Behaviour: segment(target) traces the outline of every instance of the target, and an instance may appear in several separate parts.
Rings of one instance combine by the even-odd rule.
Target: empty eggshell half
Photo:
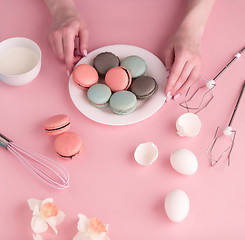
[[[193,113],[186,113],[184,114],[183,114],[177,119],[176,124],[177,134],[180,136],[192,137],[196,136],[199,132],[201,128],[201,121],[197,115]]]
[[[135,159],[137,163],[144,166],[152,164],[157,158],[158,156],[158,149],[154,143],[150,142],[146,142],[146,143],[139,144],[135,151],[134,156]]]
[[[196,157],[193,152],[185,148],[179,148],[172,153],[170,157],[170,162],[172,166],[175,170],[181,174],[186,175],[191,175],[195,173],[197,171],[198,167],[198,162]]]
[[[178,189],[177,189],[168,193],[165,199],[165,209],[166,213],[170,220],[171,220],[174,222],[179,222],[185,219],[188,214],[190,205],[189,198],[187,194],[182,190]]]

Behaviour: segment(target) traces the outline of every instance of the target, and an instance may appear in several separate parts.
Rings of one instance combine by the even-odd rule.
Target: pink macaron
[[[98,74],[95,68],[92,66],[88,64],[80,64],[75,67],[72,73],[72,76],[74,81],[79,87],[83,89],[87,89],[98,82],[99,78]]]
[[[65,132],[57,137],[54,142],[54,146],[55,150],[59,156],[65,159],[71,159],[79,154],[83,146],[80,136],[73,132]]]
[[[108,87],[114,92],[115,92],[128,89],[130,85],[132,80],[130,72],[125,68],[123,67],[118,66],[118,67],[111,68],[106,74],[105,77],[105,82]]]
[[[71,124],[69,116],[68,116],[64,114],[59,114],[61,115],[56,115],[49,118],[44,121],[43,126],[45,130],[45,132],[49,135],[57,135],[62,133],[70,129]]]

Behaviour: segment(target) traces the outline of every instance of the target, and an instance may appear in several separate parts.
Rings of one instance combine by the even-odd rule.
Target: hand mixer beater
[[[7,149],[8,150],[22,163],[34,173],[51,186],[55,188],[60,189],[68,188],[69,186],[69,175],[65,168],[59,165],[53,160],[39,154],[31,151],[21,146],[16,144],[3,135],[1,133],[0,136],[0,145]]]
[[[217,127],[213,140],[208,148],[207,152],[208,158],[209,158],[211,162],[211,166],[213,166],[219,163],[222,165],[230,165],[230,158],[231,152],[233,148],[236,134],[236,131],[231,128],[231,125],[233,120],[243,93],[245,86],[245,81],[244,81],[239,97],[236,104],[230,120],[227,127],[223,129],[221,127]],[[225,164],[221,163],[221,159],[225,160]],[[225,143],[227,145],[224,147]]]
[[[208,105],[212,100],[214,96],[213,90],[216,85],[216,81],[225,71],[236,59],[240,58],[240,57],[242,53],[245,49],[245,46],[241,51],[237,53],[229,63],[211,80],[207,81],[206,79],[202,77],[195,81],[188,89],[185,95],[185,101],[181,103],[180,102],[180,106],[186,108],[188,112],[192,111],[197,114],[199,112],[208,106]]]

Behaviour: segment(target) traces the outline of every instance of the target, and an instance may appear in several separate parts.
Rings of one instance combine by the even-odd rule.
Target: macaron
[[[153,95],[156,91],[158,88],[157,82],[156,82],[154,78],[147,76],[141,76],[141,77],[134,79],[131,85],[130,90],[136,95],[137,99],[142,100],[147,99]]]
[[[56,115],[49,118],[44,121],[43,126],[46,133],[50,135],[57,135],[62,133],[70,129],[71,124],[69,116],[68,116],[64,114],[59,114],[61,115]]]
[[[103,52],[99,54],[94,58],[93,63],[94,68],[95,68],[101,77],[104,77],[107,72],[112,68],[120,65],[120,61],[119,57],[118,57],[114,54],[110,52]]]
[[[73,132],[65,132],[55,138],[54,145],[55,150],[59,156],[65,159],[71,159],[79,154],[82,148],[82,141],[80,137],[80,136]]]
[[[120,115],[123,115],[131,113],[135,110],[137,102],[137,98],[136,97],[132,92],[123,90],[125,91],[120,91],[116,92],[111,96],[110,101],[110,107],[113,112]]]
[[[130,74],[133,79],[142,76],[146,71],[147,67],[146,63],[144,59],[138,56],[134,55],[126,57],[122,60],[120,66],[121,66],[129,70]]]
[[[87,89],[93,85],[94,84],[98,83],[99,77],[97,72],[95,68],[92,66],[88,64],[80,64],[75,67],[72,73],[72,76],[74,81],[79,87],[83,89]]]
[[[109,70],[105,76],[105,82],[108,87],[114,92],[123,90],[127,90],[130,86],[132,79],[130,73],[126,68],[118,66],[119,67],[115,67]]]
[[[87,94],[89,101],[93,106],[98,107],[103,107],[107,105],[111,96],[112,93],[110,89],[107,85],[99,83],[97,84],[95,84],[88,89]]]

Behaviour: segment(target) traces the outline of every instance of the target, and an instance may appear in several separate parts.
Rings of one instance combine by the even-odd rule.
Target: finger
[[[63,42],[62,35],[60,31],[55,31],[53,34],[53,41],[56,54],[59,59],[64,60],[64,55]]]
[[[74,59],[73,64],[76,64],[80,59],[81,61],[81,56],[75,56]]]
[[[75,34],[71,31],[67,31],[66,35],[65,33],[63,38],[64,46],[63,44],[64,50],[64,55],[67,69],[71,74],[72,68],[73,70],[74,57],[75,39]]]
[[[178,91],[181,87],[187,80],[192,71],[195,66],[188,61],[187,61],[184,66],[180,75],[176,82],[171,91],[172,95],[174,96],[176,95]]]
[[[187,91],[190,86],[200,77],[200,73],[201,67],[199,66],[195,66],[192,70],[188,78],[183,85],[179,88],[178,92],[181,96],[182,95],[186,94]]]
[[[167,94],[172,91],[173,88],[179,77],[181,73],[183,68],[184,68],[186,61],[182,58],[176,58],[170,70],[170,74],[166,85],[165,90],[166,94]]]
[[[77,56],[82,56],[82,54],[80,53],[79,38],[77,35],[75,38],[74,53],[75,58]]]
[[[52,50],[57,57],[57,55],[56,49],[53,37],[52,38],[51,33],[48,38],[48,40]]]
[[[173,64],[174,60],[174,49],[172,48],[168,48],[165,50],[164,57],[164,61],[167,72],[168,71],[170,70]]]
[[[79,35],[79,39],[80,51],[83,56],[86,56],[87,55],[88,43],[88,36],[89,34],[87,28],[82,28],[81,30],[80,28]]]

